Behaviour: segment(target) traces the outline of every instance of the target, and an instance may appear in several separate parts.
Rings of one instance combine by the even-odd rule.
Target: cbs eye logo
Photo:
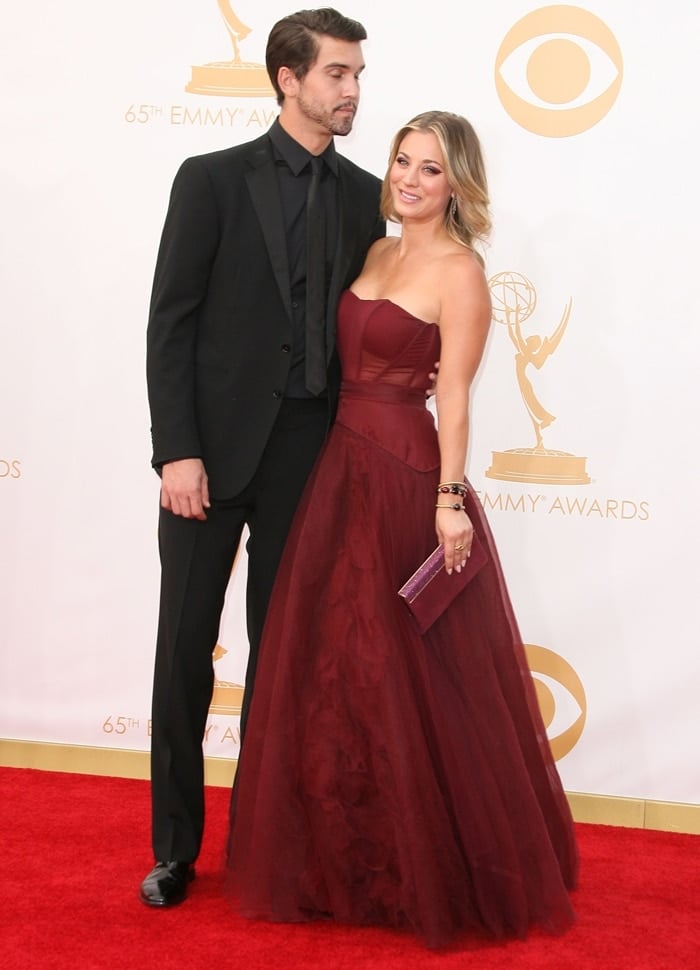
[[[524,647],[529,668],[533,679],[539,707],[547,733],[553,758],[558,761],[571,751],[580,739],[585,725],[587,709],[586,695],[582,682],[574,669],[563,657],[540,645],[525,643]]]
[[[500,46],[495,63],[495,82],[498,95],[505,109],[514,121],[530,132],[547,137],[566,137],[579,134],[593,127],[609,112],[618,96],[622,81],[622,55],[616,39],[605,23],[593,14],[579,7],[556,5],[537,9],[526,15],[511,28]]]

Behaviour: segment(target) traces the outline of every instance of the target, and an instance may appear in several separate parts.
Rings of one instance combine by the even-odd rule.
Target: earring
[[[451,215],[452,219],[456,221],[457,215],[457,199],[453,195],[452,199],[451,210]]]

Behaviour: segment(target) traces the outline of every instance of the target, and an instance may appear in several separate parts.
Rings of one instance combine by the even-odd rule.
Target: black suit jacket
[[[252,478],[279,410],[291,362],[292,321],[290,283],[284,227],[271,139],[267,135],[233,148],[187,159],[175,176],[155,270],[147,338],[147,370],[154,466],[185,457],[202,457],[213,498],[229,498],[240,492]],[[337,302],[341,292],[359,274],[369,245],[386,232],[379,214],[380,180],[339,155],[339,194],[338,239],[327,310],[330,403],[332,409],[340,378],[334,357]]]

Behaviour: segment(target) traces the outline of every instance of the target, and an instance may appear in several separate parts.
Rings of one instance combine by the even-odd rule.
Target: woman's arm
[[[455,254],[446,258],[440,273],[440,311],[438,320],[441,338],[441,356],[435,396],[438,416],[438,438],[441,460],[440,483],[463,482],[469,435],[469,406],[471,385],[480,364],[491,319],[490,295],[484,273],[477,260],[470,254]],[[446,571],[459,570],[468,555],[472,539],[472,525],[466,513],[448,507],[436,509],[436,531],[439,541],[444,544]],[[449,493],[437,493],[435,504],[445,506],[461,503],[460,496]]]

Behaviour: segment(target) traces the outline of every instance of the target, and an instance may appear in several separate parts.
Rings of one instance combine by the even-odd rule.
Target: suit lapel
[[[276,281],[280,291],[287,313],[291,321],[291,289],[285,231],[275,167],[268,140],[264,141],[256,151],[252,159],[253,168],[247,173],[246,177],[253,205],[260,223]]]
[[[339,170],[338,189],[339,200],[338,223],[338,237],[333,270],[330,283],[327,313],[327,357],[329,362],[335,345],[337,308],[341,292],[346,283],[354,253],[353,241],[360,237],[357,205],[352,203],[350,182],[347,173],[343,171],[342,160],[338,159],[341,163]]]
[[[276,171],[269,140],[260,138],[250,161],[251,167],[247,173],[246,178],[253,205],[260,224],[276,281],[290,321],[292,320],[290,275],[285,232]],[[338,200],[338,239],[329,290],[327,313],[327,356],[330,361],[335,344],[337,307],[342,289],[350,282],[347,278],[356,252],[355,241],[362,237],[357,203],[352,197],[352,178],[345,169],[339,156]]]

